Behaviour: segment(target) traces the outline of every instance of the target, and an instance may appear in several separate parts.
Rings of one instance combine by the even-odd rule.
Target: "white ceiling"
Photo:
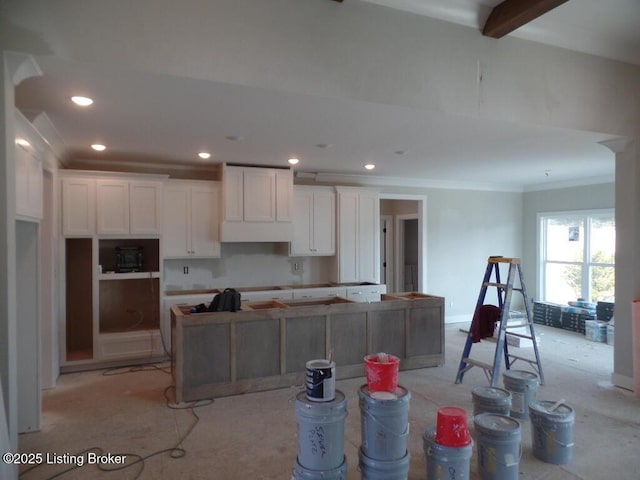
[[[45,75],[25,81],[16,92],[17,105],[26,112],[47,112],[66,148],[73,156],[96,157],[87,146],[97,142],[105,143],[113,157],[171,163],[202,163],[194,154],[201,149],[213,152],[212,162],[281,164],[292,155],[302,159],[297,171],[364,175],[363,164],[375,163],[374,177],[393,177],[390,183],[490,188],[522,188],[551,181],[585,183],[614,176],[613,154],[597,142],[608,139],[606,135],[446,116],[410,108],[319,97],[174,76],[128,71],[66,61],[61,54],[35,57]],[[640,64],[640,28],[640,0],[571,0],[513,35]],[[477,28],[498,0],[363,0]],[[66,101],[76,88],[91,85],[91,95],[101,100],[88,115]],[[60,33],[43,28],[42,38]],[[244,137],[242,141],[228,141],[230,134]],[[581,42],[573,47],[578,31]],[[321,149],[317,144],[331,145]]]

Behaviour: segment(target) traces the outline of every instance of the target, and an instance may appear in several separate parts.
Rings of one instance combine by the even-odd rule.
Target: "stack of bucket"
[[[423,435],[423,446],[426,458],[427,480],[468,480],[470,472],[470,460],[472,456],[472,441],[467,423],[467,415],[464,409],[456,407],[443,407],[438,410],[436,427],[427,429]]]
[[[293,471],[292,480],[347,480],[347,463],[344,451],[344,441],[345,419],[347,415],[347,404],[345,396],[342,392],[335,390],[335,363],[327,360],[312,360],[306,363],[307,370],[306,391],[300,392],[296,397],[296,415],[298,426],[298,453]]]
[[[474,424],[477,449],[478,475],[481,480],[517,480],[519,476],[519,463],[522,451],[521,421],[531,420],[531,428],[533,451],[535,457],[548,463],[557,464],[565,464],[570,462],[573,444],[573,430],[574,414],[573,409],[562,401],[535,401],[539,380],[537,373],[517,370],[507,370],[503,376],[504,389],[493,387],[475,387],[472,392],[474,407]]]
[[[365,367],[367,383],[359,389],[359,403],[361,414],[361,429],[362,443],[359,453],[359,464],[362,480],[407,480],[409,471],[410,455],[407,448],[407,440],[409,432],[408,412],[411,395],[409,391],[398,384],[399,357],[386,354],[377,354],[365,356]]]

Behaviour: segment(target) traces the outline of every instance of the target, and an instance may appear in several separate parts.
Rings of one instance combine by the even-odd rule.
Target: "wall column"
[[[16,283],[16,221],[15,160],[14,156],[15,146],[15,129],[14,124],[15,112],[15,86],[30,76],[41,75],[41,71],[30,56],[11,52],[1,51],[0,56],[0,217],[0,271],[0,375],[5,411],[0,414],[6,417],[9,444],[7,450],[17,452],[17,421],[18,415],[17,382],[18,370],[16,350],[17,342]],[[2,477],[8,480],[17,478],[17,466],[3,464]]]
[[[601,143],[616,154],[615,210],[616,232],[615,314],[614,371],[612,375],[612,383],[623,388],[633,390],[633,348],[640,348],[640,345],[634,345],[632,334],[632,301],[640,298],[640,138],[629,139],[623,138]]]

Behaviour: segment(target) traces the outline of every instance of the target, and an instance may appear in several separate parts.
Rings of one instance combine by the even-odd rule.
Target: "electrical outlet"
[[[184,266],[183,268],[183,272],[186,276],[189,272],[189,268],[188,266]]]
[[[299,270],[299,265],[298,263],[294,263],[294,270],[297,271]]]

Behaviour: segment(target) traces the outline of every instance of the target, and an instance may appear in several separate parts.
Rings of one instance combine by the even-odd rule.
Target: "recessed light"
[[[30,147],[30,143],[26,140],[22,138],[16,138],[15,143],[23,147]]]
[[[92,98],[81,96],[72,96],[71,99],[74,103],[80,106],[87,106],[91,105],[93,102]]]
[[[106,146],[101,144],[93,144],[92,143],[91,148],[97,151],[104,151],[106,148]]]
[[[231,141],[240,141],[244,140],[244,137],[237,135],[228,135],[230,136],[226,136],[226,140],[227,139]]]
[[[373,164],[366,164],[364,169],[371,170],[375,168],[375,165]]]
[[[211,157],[211,154],[207,152],[199,152],[198,155],[201,159],[207,159]]]
[[[295,158],[289,158],[288,161],[289,164],[294,165],[298,164],[299,163],[299,159]]]

